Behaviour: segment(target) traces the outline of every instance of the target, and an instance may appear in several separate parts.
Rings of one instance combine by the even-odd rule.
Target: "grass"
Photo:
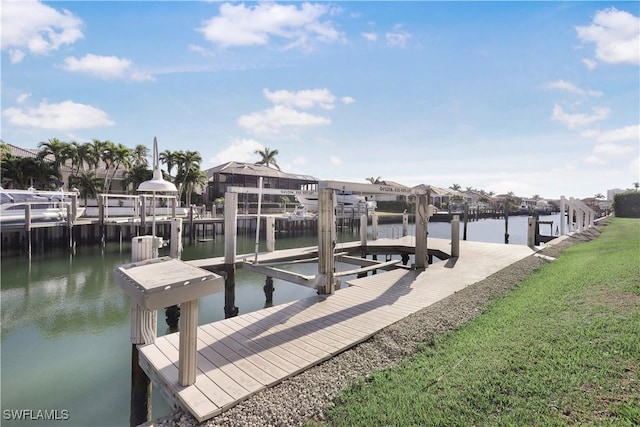
[[[479,426],[483,425],[528,426],[592,425],[640,426],[640,388],[638,371],[640,355],[640,220],[612,219],[597,239],[570,247],[556,260],[537,271],[506,296],[495,302],[480,316],[453,332],[437,337],[433,343],[425,344],[419,353],[392,369],[373,373],[340,395],[328,415],[328,424],[353,426],[414,425]]]

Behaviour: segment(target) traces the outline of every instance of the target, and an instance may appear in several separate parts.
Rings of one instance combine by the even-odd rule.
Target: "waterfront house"
[[[257,188],[260,176],[263,178],[263,188],[298,190],[317,190],[318,179],[308,175],[288,173],[262,165],[233,161],[205,170],[208,180],[206,199],[207,206],[218,198],[223,198],[227,190],[230,186]],[[263,200],[279,203],[282,196],[265,195]],[[247,195],[249,203],[257,201],[257,194]],[[295,202],[295,197],[288,197],[291,203]]]

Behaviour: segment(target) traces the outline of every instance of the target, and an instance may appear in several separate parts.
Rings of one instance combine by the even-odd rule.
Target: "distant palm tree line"
[[[152,172],[149,166],[148,158],[150,151],[145,145],[139,144],[132,149],[122,144],[94,139],[90,142],[83,143],[62,141],[55,137],[38,145],[39,151],[35,157],[19,157],[11,155],[7,145],[1,142],[2,181],[11,181],[13,188],[26,188],[34,183],[41,189],[56,189],[62,184],[60,170],[63,165],[69,165],[70,171],[68,189],[77,188],[82,198],[94,198],[101,192],[109,193],[114,179],[119,171],[124,171],[124,187],[127,192],[135,192],[140,183],[152,179]],[[196,185],[207,186],[207,174],[200,169],[201,155],[195,151],[172,151],[166,150],[160,154],[160,161],[167,166],[166,179],[175,183],[179,190],[180,198],[184,193],[188,206],[191,202],[191,194]],[[104,167],[104,176],[98,179],[97,172],[100,167]],[[174,179],[170,176],[173,168],[176,168]]]
[[[108,193],[118,171],[123,169],[125,188],[135,189],[143,182],[152,178],[152,172],[148,166],[149,149],[140,143],[131,149],[119,143],[94,139],[88,143],[66,142],[53,138],[38,144],[39,151],[36,157],[19,157],[11,155],[8,145],[0,140],[0,162],[3,182],[9,180],[14,188],[25,188],[37,183],[44,189],[54,189],[62,183],[60,171],[61,166],[70,161],[71,173],[68,184],[69,188],[77,188],[84,199],[97,197],[100,192]],[[159,161],[167,166],[164,178],[174,182],[178,189],[180,198],[185,194],[186,204],[190,205],[193,191],[196,186],[206,186],[208,181],[207,175],[201,168],[202,157],[198,151],[175,151],[165,150],[159,154]],[[264,150],[254,150],[262,158],[254,164],[280,169],[275,158],[280,152],[265,146]],[[489,203],[495,193],[466,186],[466,191],[480,194],[479,202]],[[517,198],[512,191],[506,194],[506,201],[510,204],[516,204]],[[372,184],[383,184],[382,176],[364,178]],[[105,171],[103,180],[97,177],[96,172],[102,164]],[[461,191],[462,187],[454,182],[449,188],[455,191]],[[462,197],[458,195],[451,197],[451,201],[462,201]],[[640,188],[640,182],[633,182],[635,192]],[[605,199],[604,195],[597,193],[594,199]],[[540,195],[536,194],[531,197],[535,200],[541,200]],[[171,174],[174,167],[177,170],[173,179]]]

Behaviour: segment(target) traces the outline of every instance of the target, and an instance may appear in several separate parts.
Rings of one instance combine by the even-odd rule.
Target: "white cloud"
[[[411,36],[411,34],[405,31],[400,32],[386,32],[385,36],[388,45],[394,47],[405,47],[406,43]]]
[[[267,89],[263,89],[263,93],[267,99],[274,103],[298,108],[309,109],[318,106],[324,109],[329,110],[333,109],[336,98],[328,89],[318,89],[304,90],[293,92],[285,90],[281,90],[272,92]]]
[[[87,129],[113,125],[114,123],[105,112],[89,105],[75,103],[69,100],[63,102],[50,104],[44,101],[36,108],[27,107],[23,108],[6,108],[2,113],[10,123],[17,126],[59,130]]]
[[[347,105],[353,103],[357,101],[353,98],[349,96],[344,96],[346,97],[342,97],[342,102]]]
[[[256,159],[255,150],[264,150],[264,146],[258,142],[252,139],[240,139],[232,141],[230,145],[210,159],[213,164],[217,165],[231,161],[235,161],[253,163]]]
[[[586,162],[592,164],[596,164],[600,165],[607,164],[609,159],[616,157],[628,156],[630,154],[638,152],[638,146],[631,146],[609,143],[605,143],[603,144],[599,144],[594,147],[592,153],[583,160]]]
[[[364,38],[368,41],[373,41],[371,42],[377,41],[378,37],[378,34],[374,32],[364,32],[362,33],[361,33],[363,37]]]
[[[637,147],[628,146],[617,144],[608,143],[604,144],[600,144],[595,146],[593,150],[594,154],[606,155],[615,156],[623,155],[637,151]]]
[[[333,165],[342,165],[343,163],[342,159],[336,156],[330,156],[330,163]]]
[[[205,21],[198,31],[202,33],[205,39],[222,47],[243,46],[260,46],[268,44],[274,38],[285,40],[287,48],[299,47],[310,51],[313,40],[329,43],[343,40],[341,33],[335,29],[331,21],[320,21],[324,16],[334,14],[337,9],[321,4],[302,3],[299,8],[294,4],[284,5],[271,2],[264,2],[248,7],[242,4],[223,3],[219,9],[219,15]]]
[[[216,55],[211,51],[201,46],[194,44],[189,44],[188,47],[189,50],[197,53],[204,57],[212,57]]]
[[[591,155],[587,157],[583,160],[587,163],[593,164],[597,164],[602,165],[607,163],[601,159],[600,157],[594,155]]]
[[[590,71],[596,68],[597,66],[597,62],[594,60],[587,58],[586,58],[582,60],[582,61]]]
[[[82,21],[66,10],[60,11],[36,1],[31,0],[27,1],[3,1],[1,17],[2,30],[1,45],[2,50],[8,51],[12,63],[18,63],[24,58],[27,52],[37,55],[46,55],[58,49],[63,45],[69,45],[84,37],[81,31]]]
[[[16,102],[19,104],[23,104],[31,97],[31,93],[23,93],[25,94],[21,94],[17,97]]]
[[[265,88],[262,94],[275,105],[270,108],[241,116],[238,120],[238,124],[249,133],[262,136],[271,136],[287,134],[293,134],[303,128],[312,126],[327,125],[331,123],[330,118],[298,110],[306,109],[319,108],[326,110],[333,110],[337,99],[328,89],[312,89],[296,91],[281,90],[271,91]],[[353,98],[347,96],[340,99],[345,105],[356,101]]]
[[[632,141],[640,142],[640,125],[633,125],[607,131],[597,132],[595,136],[599,142],[604,142]]]
[[[65,61],[64,69],[71,72],[77,72],[89,74],[105,80],[122,79],[126,79],[140,81],[153,79],[149,74],[138,71],[132,68],[132,64],[130,60],[113,56],[102,56],[91,54],[87,54],[83,58],[67,57]]]
[[[604,10],[598,11],[594,17],[592,25],[576,27],[578,38],[585,43],[592,42],[596,44],[596,58],[601,61],[607,63],[621,63],[640,64],[640,18],[625,11],[620,11],[612,7]]]
[[[326,117],[313,115],[305,112],[298,111],[283,105],[276,105],[273,107],[262,111],[256,112],[241,116],[238,120],[239,125],[247,131],[256,135],[277,135],[286,129],[294,129],[311,126],[331,124],[331,120]]]
[[[552,115],[552,120],[560,122],[564,124],[571,129],[577,129],[582,128],[595,122],[604,120],[609,117],[610,110],[607,108],[593,108],[593,114],[590,115],[582,113],[572,114],[565,112],[561,106],[557,104],[555,104]]]
[[[602,92],[583,89],[570,82],[563,80],[556,80],[558,81],[549,82],[544,85],[548,89],[554,89],[566,91],[575,94],[583,96],[598,97],[602,95]]]

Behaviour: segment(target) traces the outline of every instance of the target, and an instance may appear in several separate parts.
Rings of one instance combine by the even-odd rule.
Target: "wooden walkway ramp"
[[[324,361],[367,339],[380,330],[480,280],[533,253],[535,249],[523,246],[460,241],[460,257],[430,265],[425,271],[398,269],[346,282],[351,286],[328,296],[315,296],[204,325],[198,328],[197,378],[194,385],[183,387],[178,383],[178,333],[157,338],[155,343],[140,348],[140,364],[170,404],[181,407],[200,421],[212,418],[254,394]],[[436,246],[446,244],[429,239]]]

